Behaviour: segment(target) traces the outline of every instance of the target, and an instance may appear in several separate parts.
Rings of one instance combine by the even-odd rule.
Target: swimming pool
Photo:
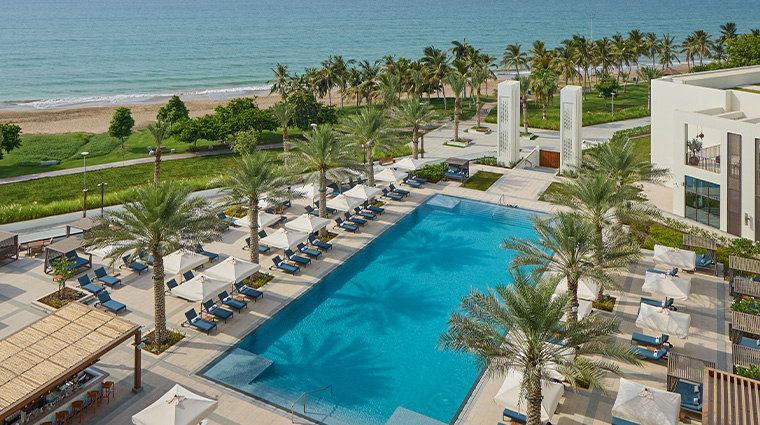
[[[305,416],[330,424],[384,424],[399,406],[447,423],[452,420],[475,382],[479,373],[468,356],[437,350],[438,336],[446,330],[448,317],[471,288],[485,289],[508,281],[507,266],[513,253],[498,247],[504,239],[512,236],[529,238],[533,233],[530,217],[536,212],[439,195],[434,196],[277,315],[254,332],[203,372],[205,376],[288,410],[302,393],[332,385],[333,395],[328,390],[309,394]],[[246,371],[253,369],[248,352],[274,361],[274,366],[254,379]],[[300,413],[303,407],[300,401],[295,412]]]

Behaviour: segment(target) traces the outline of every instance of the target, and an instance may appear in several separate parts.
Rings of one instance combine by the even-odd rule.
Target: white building
[[[657,166],[670,169],[673,177],[673,212],[741,237],[760,240],[760,66],[749,67],[665,77],[652,82],[652,126],[651,159]],[[686,144],[695,139],[702,148],[689,150]]]

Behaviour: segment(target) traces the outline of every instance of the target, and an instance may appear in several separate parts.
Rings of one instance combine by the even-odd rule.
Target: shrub
[[[760,367],[754,364],[750,364],[748,368],[737,366],[736,369],[736,374],[743,377],[753,379],[760,377]]]
[[[683,232],[657,224],[650,226],[649,235],[652,239],[647,239],[644,243],[644,247],[648,249],[653,249],[655,243],[669,247],[682,248],[683,246]]]
[[[423,167],[414,173],[419,177],[424,178],[433,183],[440,181],[443,177],[443,164],[428,164]]]
[[[735,299],[732,303],[730,307],[731,311],[739,312],[747,314],[756,315],[760,312],[755,305],[755,301],[752,297],[742,299]]]

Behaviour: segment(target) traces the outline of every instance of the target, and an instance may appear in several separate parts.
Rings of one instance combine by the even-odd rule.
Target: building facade
[[[760,241],[760,66],[749,67],[672,76],[653,81],[651,89],[652,117],[651,159],[656,166],[670,169],[672,178],[669,184],[673,189],[673,212],[732,234]]]

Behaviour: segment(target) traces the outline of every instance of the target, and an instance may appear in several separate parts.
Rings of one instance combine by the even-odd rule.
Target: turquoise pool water
[[[305,415],[328,424],[384,424],[399,406],[447,423],[452,420],[475,382],[479,372],[468,356],[436,349],[439,335],[446,330],[447,318],[470,288],[485,289],[508,281],[507,266],[513,253],[498,247],[504,238],[513,236],[529,238],[533,233],[530,220],[534,212],[439,195],[435,195],[307,293],[253,333],[204,372],[205,376],[288,410],[302,393],[332,385],[333,395],[326,391],[309,394]],[[245,358],[246,353],[253,353],[275,362],[273,368],[252,380],[247,373],[252,368]],[[299,402],[295,411],[302,414],[303,404]]]

